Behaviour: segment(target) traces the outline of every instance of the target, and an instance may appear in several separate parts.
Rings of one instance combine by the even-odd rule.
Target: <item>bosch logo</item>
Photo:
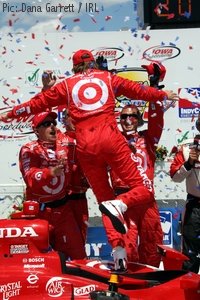
[[[38,262],[44,262],[44,258],[42,257],[36,257],[32,258],[29,258],[28,261],[30,263],[35,262],[33,263]]]
[[[174,46],[153,46],[155,47],[148,48],[143,54],[143,58],[144,58],[150,61],[162,61],[174,58],[178,56],[181,52],[182,51],[178,48]]]
[[[102,47],[95,49],[91,51],[96,59],[98,56],[102,56],[106,59],[108,60],[106,61],[112,61],[121,59],[124,55],[124,51],[122,49],[118,48],[105,47]]]

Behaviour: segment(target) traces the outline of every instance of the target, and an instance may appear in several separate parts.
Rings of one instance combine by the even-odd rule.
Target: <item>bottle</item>
[[[111,274],[109,281],[109,285],[108,290],[111,292],[117,292],[118,290],[118,282],[119,284],[118,279],[118,275],[116,274]]]

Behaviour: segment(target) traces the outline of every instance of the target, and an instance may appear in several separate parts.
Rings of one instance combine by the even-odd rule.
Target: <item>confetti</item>
[[[112,19],[112,16],[106,16],[105,19],[105,21],[108,21]]]
[[[91,19],[94,23],[98,23],[97,22],[94,17],[91,17]]]
[[[13,88],[11,89],[10,90],[12,94],[18,93],[18,90]]]
[[[67,29],[67,25],[65,25],[60,29],[62,30],[66,30]]]

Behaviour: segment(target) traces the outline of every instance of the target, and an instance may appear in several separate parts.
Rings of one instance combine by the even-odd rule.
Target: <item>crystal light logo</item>
[[[102,56],[109,61],[113,61],[121,59],[124,55],[124,51],[122,49],[113,47],[101,47],[99,48],[94,49],[91,51],[96,59],[98,56]]]
[[[144,58],[150,61],[163,61],[177,57],[181,52],[182,51],[178,48],[174,46],[153,46],[155,47],[148,48],[143,54],[143,58]]]
[[[8,300],[13,297],[14,298],[18,298],[19,294],[20,296],[20,291],[22,287],[21,282],[19,281],[15,282],[11,282],[4,285],[0,285],[0,294],[2,294],[2,295],[1,299],[6,300]]]

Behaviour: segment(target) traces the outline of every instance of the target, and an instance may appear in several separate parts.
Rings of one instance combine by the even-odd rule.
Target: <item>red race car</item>
[[[79,300],[83,299],[92,300],[110,300],[108,299],[120,300],[200,300],[200,275],[181,270],[182,262],[187,258],[177,251],[165,246],[158,246],[158,250],[162,252],[163,260],[164,270],[155,269],[149,266],[133,263],[128,263],[128,271],[125,273],[118,273],[113,270],[113,262],[109,261],[93,260],[66,261],[61,253],[53,251],[49,244],[49,225],[46,221],[35,218],[37,208],[33,202],[29,202],[24,211],[14,213],[10,219],[6,219],[0,220],[0,253],[1,257],[0,272],[0,300],[12,300],[16,299],[25,300],[29,299],[34,300],[48,300],[56,299]]]

